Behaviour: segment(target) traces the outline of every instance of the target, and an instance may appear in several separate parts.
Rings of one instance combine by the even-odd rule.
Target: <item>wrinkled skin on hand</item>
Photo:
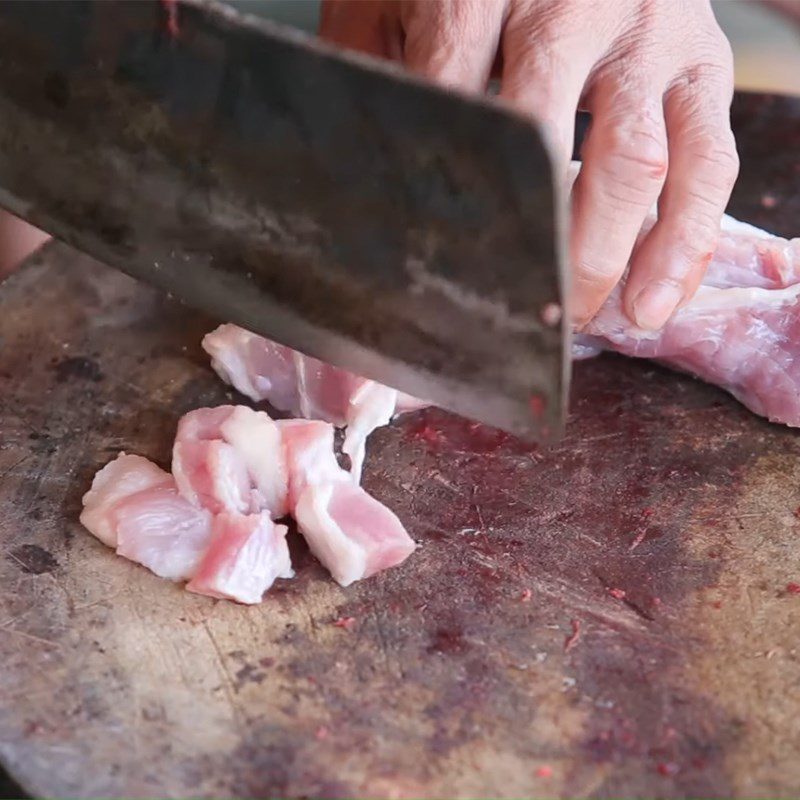
[[[571,239],[574,322],[580,327],[591,319],[631,263],[623,300],[626,312],[641,328],[658,329],[678,306],[688,301],[699,285],[718,236],[720,220],[738,173],[738,159],[728,116],[734,86],[731,50],[713,15],[708,0],[324,0],[320,35],[342,46],[403,62],[409,69],[436,82],[467,92],[484,92],[491,76],[500,78],[500,98],[542,122],[558,155],[558,168],[564,176],[572,148],[576,109],[590,110],[593,122],[582,151],[584,166],[573,189]],[[637,235],[649,208],[658,199],[659,221],[637,246]]]

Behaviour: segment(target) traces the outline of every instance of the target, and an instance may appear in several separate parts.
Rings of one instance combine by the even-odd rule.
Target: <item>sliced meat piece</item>
[[[210,540],[211,516],[207,511],[195,507],[179,495],[173,477],[143,457],[122,453],[96,474],[91,489],[83,497],[84,509],[80,518],[82,524],[108,546],[116,548],[118,554],[142,564],[159,576],[174,580],[187,579],[192,576]]]
[[[254,401],[266,400],[279,410],[299,413],[298,379],[294,351],[265,339],[233,324],[223,324],[203,338],[202,346],[211,357],[211,366],[223,380]]]
[[[399,564],[413,552],[415,545],[396,515],[354,482],[349,474],[338,466],[333,450],[333,426],[319,421],[292,420],[279,423],[284,439],[289,477],[289,507],[312,552],[343,587],[382,570]]]
[[[351,373],[295,351],[288,351],[293,353],[296,361],[299,395],[299,404],[297,409],[282,409],[294,415],[309,419],[320,419],[332,423],[338,427],[348,424],[351,399],[362,385],[370,382]]]
[[[229,513],[220,513],[214,518],[211,542],[195,575],[186,588],[190,591],[218,598],[225,598],[248,604],[259,603],[265,591],[269,589],[277,578],[290,578],[294,575],[286,542],[287,526],[275,524],[270,518],[267,511],[258,514],[244,515]]]
[[[159,486],[131,495],[117,505],[116,512],[118,544],[117,553],[148,568],[158,576],[172,580],[188,580],[194,575],[211,541],[212,516],[207,510],[195,507],[180,495],[173,481],[172,486]]]
[[[212,358],[212,366],[222,379],[253,400],[269,402],[274,408],[294,416],[323,419],[339,426],[346,424],[350,398],[364,380],[349,372],[335,367],[249,332],[231,324],[225,324],[205,336],[201,345]]]
[[[403,562],[415,550],[415,544],[396,515],[360,487],[349,482],[335,481],[317,485],[306,486],[300,496],[293,512],[298,526],[308,543],[310,549],[340,585],[345,586]]]
[[[109,547],[117,547],[117,520],[115,512],[118,503],[131,495],[153,487],[174,485],[172,476],[148,460],[138,455],[130,455],[122,452],[95,474],[90,490],[82,497],[83,509],[80,518],[81,523],[94,535]]]
[[[245,514],[268,510],[274,518],[286,514],[287,479],[280,433],[274,421],[264,412],[257,412],[245,406],[221,406],[216,408],[205,408],[190,412],[181,419],[173,449],[172,470],[181,493],[195,505],[205,507],[213,513],[227,511]]]

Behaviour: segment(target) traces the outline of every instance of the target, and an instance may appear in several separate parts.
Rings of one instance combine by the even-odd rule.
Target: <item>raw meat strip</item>
[[[661,331],[644,331],[633,324],[624,312],[621,299],[624,282],[617,286],[598,314],[574,340],[573,357],[577,359],[593,356],[605,349],[631,356],[655,359],[727,390],[754,413],[796,428],[800,423],[800,239],[786,240],[726,215],[722,222],[719,240],[700,289],[686,305],[678,310]],[[642,233],[654,226],[657,211],[653,208]]]
[[[245,514],[268,510],[274,518],[286,514],[287,477],[283,460],[280,433],[274,421],[264,412],[257,412],[245,406],[221,406],[200,409],[187,413],[180,421],[173,449],[172,470],[181,493],[195,505],[205,507],[213,513],[227,511]]]
[[[231,324],[223,324],[203,338],[202,346],[211,357],[212,366],[222,379],[255,401],[267,401],[277,409],[296,417],[320,418],[339,426],[347,424],[350,397],[366,379],[302,354]]]
[[[226,513],[217,514],[213,522],[211,543],[193,578],[186,587],[190,591],[218,598],[225,598],[248,604],[259,603],[265,591],[269,589],[277,578],[290,578],[294,576],[285,537],[287,532],[286,526],[275,524],[270,518],[267,511],[257,514],[245,515]]]
[[[80,518],[83,525],[108,546],[115,547],[118,554],[144,565],[159,576],[174,580],[187,579],[193,575],[208,545],[211,533],[211,516],[207,511],[197,508],[179,495],[173,477],[142,457],[122,453],[96,474],[91,489],[83,497],[84,510]]]
[[[337,465],[333,449],[333,427],[325,422],[292,420],[279,424],[284,438],[289,472],[289,506],[312,552],[330,572],[336,581],[344,586],[402,562],[414,551],[415,545],[394,513],[359,486]]]

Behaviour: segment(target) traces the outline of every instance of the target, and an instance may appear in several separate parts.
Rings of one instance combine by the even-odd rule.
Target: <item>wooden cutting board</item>
[[[236,400],[211,372],[197,342],[215,323],[58,244],[48,249],[0,287],[0,532],[0,756],[28,791],[40,796],[237,797],[791,797],[800,794],[800,600],[790,584],[800,583],[800,441],[796,432],[761,421],[716,389],[651,365],[609,357],[578,366],[569,437],[548,453],[435,410],[406,417],[372,437],[365,486],[398,513],[422,547],[403,567],[343,590],[332,582],[295,537],[292,545],[298,578],[280,583],[260,606],[248,608],[195,596],[114,555],[79,527],[80,500],[95,470],[123,449],[167,464],[176,421],[188,409]],[[745,170],[735,211],[746,219],[787,232],[800,227],[800,103],[740,97],[736,113]]]

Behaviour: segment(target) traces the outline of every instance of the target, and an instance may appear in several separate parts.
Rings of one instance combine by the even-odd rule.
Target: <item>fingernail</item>
[[[678,285],[670,281],[657,281],[649,284],[641,291],[634,301],[633,308],[636,323],[639,327],[652,330],[660,329],[668,320],[682,299],[683,293]]]

